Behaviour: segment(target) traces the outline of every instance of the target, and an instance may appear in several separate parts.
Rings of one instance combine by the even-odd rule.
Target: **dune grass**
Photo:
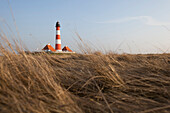
[[[109,113],[142,112],[146,113],[151,112],[162,113],[166,113],[170,111],[170,54],[131,55],[125,54],[118,55],[113,53],[105,54],[98,52],[87,54],[52,55],[50,54],[26,54],[19,46],[15,46],[15,50],[7,39],[4,43],[0,43],[0,112],[5,113],[56,113],[60,112],[69,113],[84,113],[82,112],[91,113],[96,113],[104,112]]]

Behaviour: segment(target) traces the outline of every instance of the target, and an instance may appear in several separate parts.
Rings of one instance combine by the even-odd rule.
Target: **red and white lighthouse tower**
[[[62,51],[61,47],[61,43],[60,32],[60,25],[58,21],[57,20],[56,27],[56,36],[55,49],[56,51],[61,52]]]

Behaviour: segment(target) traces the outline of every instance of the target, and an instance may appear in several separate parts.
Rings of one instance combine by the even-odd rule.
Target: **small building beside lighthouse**
[[[56,51],[50,44],[49,42],[42,50],[44,50],[46,52],[55,52]]]
[[[67,46],[66,46],[61,50],[64,52],[74,52]]]

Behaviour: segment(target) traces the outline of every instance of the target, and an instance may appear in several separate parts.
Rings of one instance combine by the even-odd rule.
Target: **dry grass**
[[[40,54],[33,55],[24,53],[20,48],[13,49],[9,42],[6,40],[7,47],[5,49],[4,45],[0,44],[0,55],[1,53],[0,62],[0,112],[5,113],[21,113],[26,112],[45,113],[68,112],[75,112],[79,113],[84,112],[88,113],[101,112],[107,112],[116,113],[121,112],[123,113],[128,112],[146,112],[168,113],[170,110],[170,54],[144,55],[119,55],[111,53],[106,55],[98,52],[91,54],[77,54],[65,56],[60,55]]]

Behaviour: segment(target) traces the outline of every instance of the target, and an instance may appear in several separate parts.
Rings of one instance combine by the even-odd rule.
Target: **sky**
[[[0,26],[1,30],[8,32],[9,37],[20,37],[23,42],[27,47],[30,51],[41,50],[46,44],[50,43],[54,48],[55,34],[56,34],[55,25],[56,21],[59,21],[61,25],[61,32],[62,48],[66,45],[70,47],[74,51],[78,51],[77,41],[79,39],[76,33],[78,33],[86,45],[88,45],[93,49],[106,52],[127,53],[135,54],[142,53],[169,53],[170,51],[170,0],[0,0]]]

